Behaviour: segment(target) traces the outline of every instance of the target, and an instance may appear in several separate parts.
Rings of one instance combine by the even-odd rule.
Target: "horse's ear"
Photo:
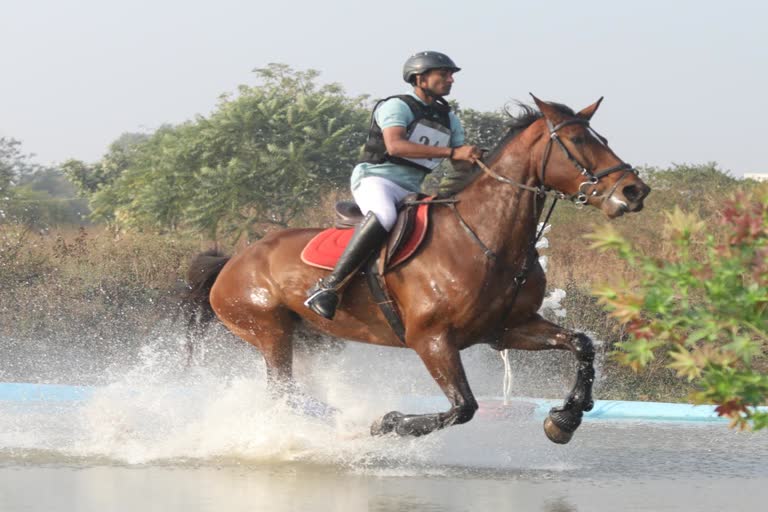
[[[560,122],[564,119],[563,114],[550,104],[536,97],[533,93],[529,93],[533,99],[539,109],[542,113],[551,123],[556,124]]]
[[[583,109],[577,113],[577,117],[589,121],[597,110],[603,99],[601,96],[596,102],[589,106]]]

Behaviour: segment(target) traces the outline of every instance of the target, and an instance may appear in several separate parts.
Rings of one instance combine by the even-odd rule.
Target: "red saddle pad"
[[[353,235],[354,229],[345,229],[329,228],[319,233],[306,245],[301,254],[302,261],[311,266],[332,270]],[[428,210],[429,204],[422,204],[417,207],[413,230],[407,241],[405,241],[397,251],[388,265],[391,268],[405,261],[417,250],[424,238],[428,224]]]

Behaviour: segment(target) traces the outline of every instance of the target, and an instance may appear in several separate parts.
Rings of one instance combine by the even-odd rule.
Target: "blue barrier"
[[[14,383],[0,383],[0,401],[29,402],[41,402],[82,401],[91,397],[95,388],[83,386],[44,384]]]
[[[682,422],[726,422],[731,420],[717,416],[714,405],[696,405],[685,403],[671,403],[609,400],[596,400],[592,410],[584,414],[584,421],[608,420],[613,421],[659,421]],[[525,397],[513,397],[506,406],[501,397],[479,398],[480,409],[478,413],[481,417],[500,418],[518,415],[532,415],[537,418],[544,419],[551,408],[563,405],[563,399],[545,399]],[[400,404],[410,412],[428,409],[436,411],[443,410],[448,407],[448,401],[443,397],[409,397],[403,399]],[[768,412],[768,407],[759,407],[759,411]]]
[[[721,421],[728,421],[717,416],[714,405],[696,405],[681,403],[597,400],[593,409],[584,415],[584,420],[613,420],[698,422]],[[90,399],[98,388],[85,386],[19,383],[0,383],[0,401],[21,402],[75,402]],[[522,410],[537,417],[545,418],[551,407],[562,405],[562,400],[519,397],[514,397],[509,405],[504,405],[503,399],[498,396],[479,400],[481,415],[502,417]],[[400,406],[414,411],[427,409],[442,410],[449,405],[444,397],[426,396],[403,397]],[[759,407],[761,411],[768,412],[768,407]]]

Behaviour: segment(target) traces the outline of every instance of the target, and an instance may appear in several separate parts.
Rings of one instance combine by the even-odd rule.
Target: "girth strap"
[[[366,265],[365,275],[367,283],[373,297],[393,331],[402,343],[405,345],[405,327],[399,312],[395,303],[388,293],[385,280],[379,272],[377,262],[379,257],[373,256]]]
[[[482,242],[478,236],[465,221],[458,211],[455,202],[452,202],[447,204],[447,205],[453,212],[457,218],[461,226],[468,234],[473,240],[481,248],[488,259],[492,260],[496,260],[496,254]]]

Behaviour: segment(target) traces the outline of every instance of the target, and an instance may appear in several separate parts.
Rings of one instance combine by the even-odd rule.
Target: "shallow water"
[[[297,354],[296,375],[302,387],[341,411],[332,421],[303,415],[265,392],[261,357],[246,345],[224,337],[207,346],[204,360],[191,371],[184,366],[177,339],[158,337],[125,360],[87,361],[110,370],[91,381],[100,387],[92,397],[80,402],[0,402],[0,511],[221,511],[492,510],[592,511],[597,510],[761,510],[768,497],[768,435],[730,432],[725,425],[587,421],[568,446],[553,445],[543,434],[540,420],[522,406],[499,416],[494,408],[482,409],[471,423],[416,439],[368,436],[369,423],[388,411],[429,412],[443,405],[427,398],[415,409],[419,396],[434,397],[439,391],[413,352],[354,344],[321,353],[310,350]],[[575,374],[568,354],[514,354],[515,394],[562,398]],[[464,353],[470,383],[478,395],[498,396],[501,383],[502,361],[479,348]],[[65,354],[47,353],[52,374],[61,383],[71,383],[72,376],[85,374]],[[34,354],[18,351],[8,356],[31,361]]]
[[[731,432],[724,425],[585,421],[569,446],[552,445],[544,436],[539,421],[524,410],[502,417],[482,411],[471,423],[418,439],[367,436],[368,407],[329,422],[300,415],[278,402],[262,403],[257,383],[242,380],[208,393],[189,387],[184,393],[148,386],[145,390],[106,388],[84,403],[36,404],[0,403],[0,510],[4,512],[47,511],[67,512],[156,510],[215,511],[307,511],[393,510],[397,511],[532,510],[550,511],[605,510],[760,510],[768,496],[768,435]]]
[[[555,512],[637,510],[693,510],[697,511],[760,510],[765,505],[767,479],[700,479],[611,481],[539,480],[482,477],[474,474],[453,476],[377,476],[346,474],[330,469],[285,466],[273,467],[201,467],[197,468],[139,467],[83,467],[0,468],[0,504],[4,511],[164,511],[175,510],[198,511],[422,511],[519,510]]]

